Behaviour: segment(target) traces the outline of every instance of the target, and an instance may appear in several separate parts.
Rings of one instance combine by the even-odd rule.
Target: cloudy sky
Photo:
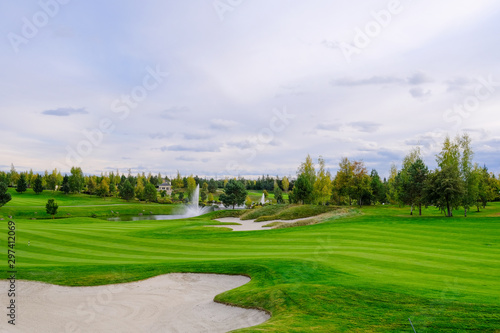
[[[179,169],[183,174],[214,175],[292,175],[308,153],[315,159],[322,155],[333,173],[342,156],[365,161],[367,166],[386,176],[392,162],[399,164],[404,156],[414,145],[420,145],[430,167],[445,135],[453,136],[464,131],[472,135],[476,162],[488,165],[490,171],[500,172],[500,44],[497,39],[500,28],[500,2],[493,0],[460,1],[442,0],[361,1],[209,0],[175,1],[128,1],[27,0],[23,1],[3,1],[0,16],[0,113],[0,170],[9,170],[12,162],[18,171],[32,168],[36,171],[57,168],[64,172],[78,164],[87,174],[115,170],[150,171],[170,175]]]

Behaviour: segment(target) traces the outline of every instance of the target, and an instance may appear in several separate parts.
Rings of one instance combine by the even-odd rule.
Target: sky
[[[334,174],[342,157],[364,161],[369,170],[375,169],[386,178],[392,163],[400,165],[403,158],[412,148],[419,146],[427,164],[433,169],[444,138],[467,132],[471,135],[475,162],[498,174],[500,170],[500,48],[500,2],[493,0],[459,1],[444,0],[338,1],[243,0],[131,1],[24,0],[2,2],[0,14],[0,170],[9,171],[12,163],[17,171],[57,169],[64,173],[77,165],[90,175],[113,171],[176,174],[221,177],[226,176],[295,175],[298,167],[308,154],[315,160],[322,155],[329,170]]]

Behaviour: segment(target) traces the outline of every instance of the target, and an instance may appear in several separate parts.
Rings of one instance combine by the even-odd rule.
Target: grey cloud
[[[191,162],[198,161],[194,158],[184,156],[180,156],[175,159],[179,161],[184,161]]]
[[[425,83],[429,83],[434,81],[432,78],[423,72],[419,71],[407,79],[407,82],[412,85],[419,85]]]
[[[444,82],[448,85],[447,92],[462,91],[471,87],[474,83],[474,81],[468,78],[462,77],[458,77],[453,79],[451,79]]]
[[[206,133],[194,133],[188,134],[190,133],[184,133],[183,135],[184,139],[189,140],[200,140],[209,139],[213,137],[214,136]]]
[[[334,86],[356,86],[369,85],[392,84],[397,84],[404,83],[404,80],[396,77],[388,76],[373,76],[372,78],[356,80],[348,78],[344,78],[336,80],[333,80],[329,83]]]
[[[170,138],[172,137],[172,133],[163,133],[157,132],[159,133],[153,133],[149,134],[149,137],[152,139],[161,139]]]
[[[169,146],[164,146],[158,149],[162,151],[162,152],[169,151],[182,151],[201,152],[219,152],[220,148],[214,145],[198,146],[194,146],[190,147],[182,145],[171,145]]]
[[[348,124],[351,127],[361,132],[365,132],[370,133],[376,132],[379,129],[381,125],[377,123],[365,121],[361,121],[357,122],[352,122]]]
[[[45,115],[58,116],[68,116],[78,114],[88,114],[88,111],[85,110],[85,108],[81,108],[77,109],[73,108],[57,108],[59,109],[47,110],[46,110],[41,113]]]
[[[160,117],[166,119],[172,120],[177,119],[179,115],[186,113],[190,111],[190,109],[186,107],[179,107],[175,106],[165,110],[162,113],[161,111]]]
[[[225,130],[230,129],[234,127],[238,124],[237,122],[232,120],[218,119],[213,119],[210,126],[212,129],[221,130]]]
[[[431,96],[431,91],[429,90],[424,90],[423,88],[417,87],[409,90],[409,92],[412,96],[414,98],[418,99],[423,100]]]
[[[322,130],[333,131],[338,131],[342,128],[342,124],[340,123],[321,123],[316,126],[316,129]]]

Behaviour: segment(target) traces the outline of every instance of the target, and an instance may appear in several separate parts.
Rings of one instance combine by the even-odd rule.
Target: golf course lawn
[[[423,209],[423,217],[409,215],[409,209],[390,206],[364,207],[356,214],[330,219],[323,223],[308,226],[262,231],[234,232],[224,228],[206,228],[206,224],[221,224],[210,219],[220,212],[182,220],[125,222],[110,222],[103,219],[86,217],[103,204],[118,204],[119,209],[133,213],[145,210],[163,214],[174,208],[170,205],[127,203],[117,199],[90,199],[86,196],[57,196],[61,218],[67,212],[77,217],[58,219],[30,219],[42,214],[47,197],[38,197],[28,192],[22,195],[13,193],[13,200],[0,209],[4,239],[8,238],[7,215],[12,214],[16,225],[16,265],[18,279],[42,281],[62,285],[95,285],[133,281],[171,272],[198,272],[249,275],[253,281],[243,286],[216,296],[217,301],[247,307],[266,309],[273,317],[259,326],[243,329],[237,332],[412,332],[409,317],[417,332],[500,332],[500,204],[493,203],[479,213],[471,212],[468,218],[462,217],[463,211],[455,211],[456,217],[446,218],[434,208]],[[1,256],[7,258],[7,244],[2,241]],[[106,216],[112,207],[103,206],[99,216]],[[3,263],[4,270],[7,264],[6,258]]]

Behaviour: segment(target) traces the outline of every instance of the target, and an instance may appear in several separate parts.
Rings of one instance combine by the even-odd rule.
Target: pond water
[[[190,216],[182,215],[150,215],[136,216],[124,215],[122,216],[110,218],[106,219],[109,221],[132,221],[151,220],[167,220],[180,219],[189,217]]]

